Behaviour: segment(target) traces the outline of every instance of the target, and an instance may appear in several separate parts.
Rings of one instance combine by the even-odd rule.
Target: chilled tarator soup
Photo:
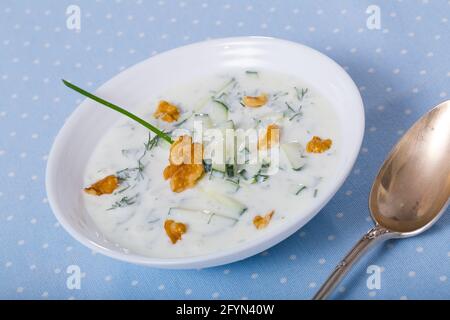
[[[329,103],[312,88],[295,77],[259,70],[243,70],[199,80],[156,96],[150,96],[135,113],[170,135],[174,142],[170,144],[141,125],[124,117],[107,132],[96,148],[86,168],[84,198],[88,213],[106,238],[127,252],[162,258],[195,256],[222,251],[255,239],[284,224],[290,224],[311,209],[328,187],[341,154],[338,121]],[[245,132],[244,139],[238,137],[238,131]],[[214,132],[215,136],[208,135],[209,130]],[[197,133],[200,126],[204,134]]]

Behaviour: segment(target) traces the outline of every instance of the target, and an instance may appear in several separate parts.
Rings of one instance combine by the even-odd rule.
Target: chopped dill
[[[160,140],[160,136],[156,135],[153,138],[149,132],[148,140],[145,144],[144,142],[145,150],[145,151],[149,151],[153,149],[154,147],[158,146],[158,144]]]
[[[296,191],[295,195],[299,195],[302,191],[306,189],[307,187],[303,185],[300,185],[298,190]]]
[[[136,196],[131,197],[125,196],[119,200],[112,204],[112,206],[106,210],[112,210],[129,206],[135,204],[139,194],[134,195]]]
[[[300,101],[302,101],[306,94],[308,93],[309,89],[307,88],[302,88],[300,89],[296,87],[294,87],[295,91],[296,91],[297,99]]]
[[[285,102],[286,105],[289,110],[293,112],[296,112],[294,108],[287,102]]]
[[[291,121],[297,117],[302,115],[302,112],[298,112],[296,113],[288,119],[290,120],[288,121]]]
[[[248,75],[259,77],[259,73],[256,71],[252,70],[248,70],[244,72]]]

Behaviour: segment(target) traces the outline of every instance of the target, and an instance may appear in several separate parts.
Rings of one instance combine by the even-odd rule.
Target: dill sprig
[[[119,200],[113,203],[111,207],[106,210],[112,210],[129,206],[135,204],[137,200],[139,194],[134,195],[136,196],[131,197],[125,196],[123,197]]]
[[[296,87],[294,87],[295,91],[296,91],[297,99],[300,101],[302,101],[306,94],[308,93],[309,89],[307,88],[302,88],[300,89]]]
[[[62,80],[65,85],[71,89],[97,102],[118,112],[126,116],[139,123],[156,134],[157,135],[165,140],[171,144],[173,143],[173,139],[165,133],[156,127],[142,119],[130,112],[120,107],[97,96],[84,90],[81,88],[65,80]]]

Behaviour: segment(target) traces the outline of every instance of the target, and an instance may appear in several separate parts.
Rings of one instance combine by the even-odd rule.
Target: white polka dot
[[[337,219],[338,218],[342,218],[344,215],[344,213],[340,212],[336,214]]]
[[[286,277],[282,277],[281,279],[280,277],[280,283],[283,284],[287,283],[287,278]]]
[[[251,275],[251,279],[257,279],[259,275],[257,274],[259,273],[254,273],[252,274]]]
[[[375,297],[376,295],[376,291],[371,291],[367,293],[369,294],[368,295],[371,297]]]
[[[404,295],[400,297],[400,300],[408,300],[407,296],[404,296]]]
[[[421,253],[424,251],[424,248],[420,246],[419,245],[416,249],[416,252]]]
[[[326,259],[322,258],[318,260],[318,263],[322,265],[326,263]]]
[[[131,283],[131,286],[135,286],[139,283],[138,282],[137,280],[133,280]]]
[[[330,235],[326,238],[330,241],[335,240],[335,236],[334,235]]]
[[[338,288],[338,290],[341,294],[342,293],[346,291],[346,288],[343,286],[342,286]]]
[[[12,266],[14,264],[10,261],[8,261],[5,263],[5,267],[8,268]]]
[[[158,290],[162,291],[163,290],[165,289],[165,285],[163,284],[161,284],[158,286]]]
[[[447,280],[447,276],[443,275],[439,277],[439,280],[442,282],[446,282]]]
[[[292,260],[296,260],[297,256],[294,254],[293,254],[289,256],[289,259]]]
[[[218,292],[214,292],[212,295],[212,298],[215,299],[219,298],[220,294]]]
[[[192,294],[192,290],[190,289],[186,289],[185,291],[185,295],[191,295]]]
[[[16,290],[17,293],[23,293],[24,289],[23,287],[18,287]]]
[[[230,270],[228,269],[226,269],[222,272],[226,275],[228,275],[230,272]]]
[[[46,291],[44,291],[41,295],[41,297],[46,298],[48,297],[49,293]]]
[[[408,274],[409,277],[415,277],[416,276],[416,272],[414,271],[409,271]]]
[[[107,282],[110,282],[112,280],[112,276],[110,275],[106,275],[108,276],[105,276],[104,280]]]
[[[309,288],[314,288],[318,285],[314,282],[310,282],[312,283],[309,283],[308,287],[309,285]]]

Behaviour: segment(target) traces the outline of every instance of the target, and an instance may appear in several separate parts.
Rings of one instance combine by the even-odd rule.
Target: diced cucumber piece
[[[306,163],[306,159],[302,157],[302,147],[300,143],[294,142],[290,143],[283,144],[282,143],[281,148],[286,156],[293,170],[298,171],[302,169]]]
[[[198,113],[193,115],[195,116],[193,117],[194,121],[198,121],[202,122],[203,129],[208,129],[212,127],[213,125],[210,117],[208,114]]]
[[[206,210],[200,210],[176,207],[169,209],[168,217],[173,220],[181,222],[186,224],[190,231],[195,232],[206,234],[209,234],[220,231],[222,229],[233,226],[237,223],[238,219],[227,216]]]
[[[239,174],[248,182],[253,183],[252,179],[253,179],[260,173],[262,166],[262,164],[261,163],[257,163],[255,164],[247,164],[242,166],[239,170]]]
[[[236,174],[236,166],[233,164],[231,164],[227,163],[226,165],[225,163],[226,175],[231,178],[235,176]]]
[[[224,195],[208,189],[208,190],[203,189],[207,196],[213,199],[219,203],[223,207],[223,211],[221,211],[221,214],[237,219],[247,210],[247,206],[246,206],[237,200],[228,196]]]
[[[270,123],[275,123],[279,121],[283,120],[284,116],[285,115],[281,112],[270,112],[258,117],[258,119],[261,122],[265,122],[269,120],[270,120]]]
[[[203,159],[203,164],[205,172],[211,172],[212,168],[212,160],[210,159]]]
[[[223,175],[222,177],[215,175],[211,175],[209,180],[211,181],[207,188],[209,188],[220,193],[224,193],[231,194],[236,193],[239,189],[240,188],[239,179],[235,179],[225,178]]]
[[[210,116],[214,124],[220,124],[226,122],[228,119],[228,114],[229,110],[227,105],[223,102],[219,100],[213,99],[213,103],[211,107]]]
[[[221,172],[225,174],[226,172],[226,167],[225,163],[216,163],[213,161],[211,166],[213,170]]]
[[[228,120],[218,125],[218,128],[221,129],[235,129],[235,125],[233,120]]]

